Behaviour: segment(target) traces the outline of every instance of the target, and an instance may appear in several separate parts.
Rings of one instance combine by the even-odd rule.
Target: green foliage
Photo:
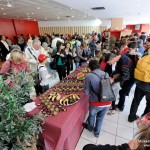
[[[23,71],[23,72],[13,75],[12,74],[9,78],[12,83],[11,87],[4,81],[2,75],[0,78],[0,148],[2,149],[6,149],[10,146],[14,150],[18,150],[27,149],[27,145],[28,146],[33,143],[32,142],[32,138],[42,131],[42,129],[40,123],[43,119],[43,117],[38,115],[37,115],[32,118],[27,117],[24,108],[21,106],[27,102],[29,102],[30,98],[29,93],[34,83],[33,79],[31,78],[31,74]]]

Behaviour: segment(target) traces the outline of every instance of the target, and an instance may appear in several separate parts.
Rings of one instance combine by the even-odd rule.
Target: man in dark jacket
[[[129,94],[130,90],[132,87],[134,83],[134,69],[132,60],[127,56],[125,55],[119,55],[117,56],[111,60],[110,61],[111,64],[117,63],[116,66],[116,67],[113,77],[114,82],[120,82],[121,88],[122,88],[119,92],[120,97],[118,105],[116,107],[121,111],[125,110],[124,109],[125,97]]]

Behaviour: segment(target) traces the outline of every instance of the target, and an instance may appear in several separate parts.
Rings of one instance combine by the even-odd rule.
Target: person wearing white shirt
[[[49,74],[47,69],[45,65],[46,65],[47,61],[47,56],[43,54],[40,54],[38,57],[39,64],[38,67],[39,74],[40,86],[39,90],[40,94],[42,94],[48,90],[49,88],[49,80],[51,77],[51,75]]]
[[[46,51],[44,49],[41,45],[41,43],[38,39],[34,39],[36,40],[33,40],[32,46],[29,46],[25,48],[26,59],[29,63],[30,64],[30,68],[34,71],[38,70],[37,69],[38,61],[38,56],[41,54],[45,54],[46,56]]]
[[[54,50],[56,47],[57,41],[59,41],[63,43],[62,39],[59,37],[59,34],[56,34],[54,40],[53,38],[51,46]]]

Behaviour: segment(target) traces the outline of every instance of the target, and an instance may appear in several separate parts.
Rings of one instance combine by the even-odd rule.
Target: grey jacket
[[[77,55],[75,59],[76,62],[80,62],[81,58],[84,62],[84,60],[85,59],[82,55],[83,52],[80,47],[77,47],[76,52]]]
[[[98,97],[95,93],[95,92],[98,93],[99,93],[100,89],[99,84],[100,86],[100,78],[94,74],[92,73],[88,73],[85,78],[85,82],[84,89],[85,94],[88,94],[86,95],[90,94],[89,101],[90,102],[96,102],[98,101]],[[93,72],[100,76],[100,77],[105,76],[105,72],[100,70],[101,69],[95,69]],[[109,76],[106,72],[106,77],[110,77]]]

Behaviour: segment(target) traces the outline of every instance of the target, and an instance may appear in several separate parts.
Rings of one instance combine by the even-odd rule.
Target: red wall
[[[12,20],[13,19],[0,19],[0,35],[3,35],[7,36],[12,40],[13,40],[13,36],[17,35],[16,34]]]
[[[150,26],[149,24],[142,24],[141,23],[140,28],[139,30],[135,30],[135,25],[126,25],[126,28],[132,30],[132,34],[133,33],[139,32],[137,33],[146,32],[148,34],[149,34]]]
[[[26,38],[28,33],[29,34],[39,35],[39,33],[38,22],[36,21],[21,20],[11,19],[0,19],[0,35],[8,36],[11,40],[13,40],[13,36],[15,36],[19,34],[24,34],[25,38]]]

